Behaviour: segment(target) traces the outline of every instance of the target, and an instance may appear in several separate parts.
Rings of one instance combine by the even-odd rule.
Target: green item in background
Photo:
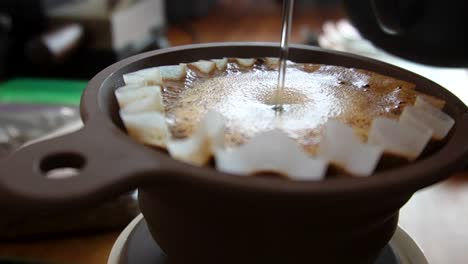
[[[87,81],[64,80],[38,79],[23,78],[19,79],[14,79],[1,83],[0,84],[0,103],[11,104],[39,104],[62,105],[66,105],[75,106],[79,105],[81,96],[87,84]]]

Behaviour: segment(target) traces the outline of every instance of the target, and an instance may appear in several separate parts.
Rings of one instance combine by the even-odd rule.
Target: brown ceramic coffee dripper
[[[277,44],[259,43],[224,43],[187,46],[149,52],[123,60],[105,69],[90,81],[82,97],[81,110],[84,126],[80,131],[23,148],[0,162],[0,207],[33,211],[45,208],[68,208],[92,203],[116,196],[134,188],[138,188],[140,206],[153,236],[172,261],[179,263],[372,263],[393,235],[398,221],[398,211],[416,191],[445,178],[462,166],[468,155],[468,110],[460,100],[439,85],[413,73],[372,59],[305,46],[292,46],[289,59],[297,62],[318,63],[365,69],[415,83],[419,91],[439,97],[447,102],[445,110],[457,121],[446,142],[436,153],[412,164],[378,173],[368,178],[331,179],[318,182],[299,182],[276,179],[239,177],[222,173],[210,168],[195,167],[170,158],[166,153],[145,147],[127,136],[119,119],[117,103],[112,92],[123,84],[122,74],[149,67],[223,57],[264,57],[277,55]],[[71,167],[81,171],[77,176],[65,179],[49,179],[45,176],[51,169]]]

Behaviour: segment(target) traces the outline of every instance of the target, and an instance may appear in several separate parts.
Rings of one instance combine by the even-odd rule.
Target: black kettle
[[[344,0],[343,2],[351,21],[364,37],[368,39],[377,46],[395,55],[414,61],[426,64],[451,67],[468,67],[468,2],[464,0]]]

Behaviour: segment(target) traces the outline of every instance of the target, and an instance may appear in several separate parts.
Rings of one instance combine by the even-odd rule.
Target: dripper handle
[[[123,193],[132,190],[144,181],[150,179],[154,181],[163,169],[164,159],[168,159],[167,155],[143,147],[138,143],[128,139],[126,135],[116,128],[109,130],[95,129],[98,125],[87,124],[82,129],[70,134],[36,143],[23,147],[0,161],[0,208],[32,209],[66,207],[72,207],[82,205],[88,205]],[[57,174],[63,176],[65,172],[69,177],[57,178]],[[55,173],[57,170],[61,170],[61,174]]]

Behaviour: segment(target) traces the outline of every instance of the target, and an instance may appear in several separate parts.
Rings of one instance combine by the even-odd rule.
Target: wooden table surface
[[[416,241],[424,251],[430,264],[468,264],[468,171],[453,176],[448,180],[417,193],[401,211],[400,224]],[[217,9],[208,16],[191,22],[188,27],[183,25],[173,26],[169,29],[168,34],[170,40],[173,45],[189,44],[195,42],[230,41],[278,41],[280,29],[280,10],[271,1],[259,0],[254,8],[250,6],[253,1],[233,1],[226,1],[225,6]],[[119,232],[114,232],[90,236],[72,237],[60,240],[49,240],[25,243],[0,244],[0,257],[16,257],[41,260],[54,263],[97,264],[106,263],[109,252]],[[327,19],[337,19],[343,17],[343,12],[339,9],[327,9],[301,10],[296,16],[293,27],[293,42],[302,42],[304,38],[303,32],[309,30],[319,31],[322,23]]]
[[[409,233],[420,246],[426,255],[430,264],[464,264],[468,263],[468,170],[454,175],[447,180],[416,193],[408,203],[401,209],[399,225]]]

